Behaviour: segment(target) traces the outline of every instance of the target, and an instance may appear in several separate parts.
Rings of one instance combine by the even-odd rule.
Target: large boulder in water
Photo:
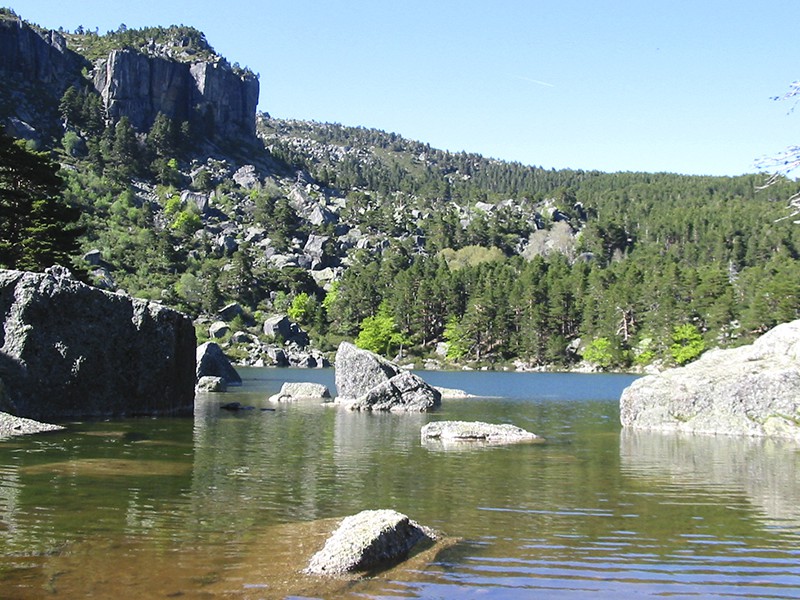
[[[47,420],[82,417],[189,413],[193,410],[195,375],[195,331],[191,320],[185,315],[155,303],[103,291],[73,280],[65,268],[53,267],[42,273],[0,270],[0,313],[3,317],[3,326],[0,330],[0,376],[5,391],[0,398],[0,409],[18,416]]]
[[[213,342],[205,342],[196,348],[196,378],[198,382],[204,377],[212,376],[223,378],[228,386],[234,386],[241,385],[242,381],[240,376],[224,353],[219,345]]]
[[[341,576],[353,573],[373,571],[392,565],[405,558],[419,544],[432,542],[437,537],[433,531],[416,523],[403,514],[393,510],[366,510],[344,519],[336,530],[327,540],[324,547],[312,557],[305,571],[310,574]]]
[[[338,348],[335,359],[335,383],[339,399],[353,400],[367,393],[374,387],[387,381],[401,372],[397,365],[371,352],[359,348],[348,342],[342,342]]]
[[[338,394],[336,402],[352,410],[408,412],[425,412],[441,405],[441,393],[415,374],[401,370],[397,365],[371,352],[358,348],[344,341],[339,347],[335,361],[335,380]]]
[[[638,379],[623,391],[620,402],[620,417],[623,426],[636,429],[733,435],[764,436],[800,440],[800,320],[775,327],[751,345],[733,349],[711,351],[689,365]]]

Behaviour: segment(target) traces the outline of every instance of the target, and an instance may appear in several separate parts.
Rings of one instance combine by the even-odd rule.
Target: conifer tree
[[[80,231],[74,226],[80,215],[78,209],[65,203],[60,195],[64,183],[58,174],[59,166],[45,154],[27,150],[22,143],[14,140],[0,128],[0,266],[24,270],[41,270],[56,263],[69,264],[71,259],[78,251],[77,239]]]

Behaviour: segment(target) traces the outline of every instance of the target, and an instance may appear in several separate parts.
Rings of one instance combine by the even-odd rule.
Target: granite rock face
[[[433,541],[437,535],[431,530],[423,527],[411,520],[405,515],[393,510],[366,510],[354,515],[343,519],[339,527],[326,542],[324,547],[312,557],[305,571],[312,574],[335,576],[343,576],[354,573],[372,571],[392,565],[407,557],[413,548],[419,544]]]
[[[637,379],[623,391],[620,402],[620,417],[623,426],[635,429],[786,438],[800,441],[800,320],[777,326],[749,346],[709,352],[690,365]]]
[[[174,414],[191,412],[194,404],[195,365],[195,332],[191,320],[185,315],[155,303],[106,292],[71,279],[67,269],[53,267],[43,274],[0,269],[0,312],[3,316],[3,326],[0,332],[0,377],[4,389],[0,409],[17,416],[48,420],[86,416],[97,417],[145,414]]]
[[[101,95],[109,118],[115,122],[124,116],[128,117],[133,127],[139,131],[148,131],[159,112],[178,122],[187,121],[198,130],[210,135],[230,139],[255,137],[255,115],[259,92],[259,84],[255,75],[235,73],[226,63],[199,62],[191,64],[163,57],[147,55],[132,49],[112,50],[96,71],[93,83]]]

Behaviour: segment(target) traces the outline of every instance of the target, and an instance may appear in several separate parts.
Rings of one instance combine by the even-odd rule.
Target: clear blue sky
[[[800,77],[800,0],[491,0],[314,1],[304,0],[223,1],[191,0],[5,0],[21,17],[48,28],[113,30],[123,23],[130,28],[176,24],[190,25],[204,31],[210,44],[223,56],[260,74],[261,92],[259,108],[275,116],[380,128],[451,151],[466,151],[547,168],[597,169],[607,171],[664,171],[694,174],[731,175],[755,171],[755,160],[800,142],[800,112],[790,115],[791,103],[771,101]]]

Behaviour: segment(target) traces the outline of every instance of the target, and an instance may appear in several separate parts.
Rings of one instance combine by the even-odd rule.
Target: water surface
[[[333,387],[333,371],[242,369],[245,385],[234,392],[199,396],[194,419],[144,419],[97,423],[71,423],[67,431],[0,442],[0,596],[4,598],[167,598],[275,598],[294,597],[413,598],[628,597],[800,598],[800,488],[797,447],[742,439],[680,437],[619,431],[618,398],[631,376],[515,373],[423,373],[432,384],[463,389],[482,397],[447,401],[436,413],[403,415],[352,413],[311,403],[271,406],[265,401],[285,381],[319,381]],[[369,508],[394,508],[449,535],[452,544],[373,579],[350,583],[322,581],[297,574],[339,518]],[[512,423],[548,438],[546,444],[493,447],[422,444],[418,432],[424,423],[442,418]],[[220,410],[219,405],[233,400],[255,408],[235,413]]]

